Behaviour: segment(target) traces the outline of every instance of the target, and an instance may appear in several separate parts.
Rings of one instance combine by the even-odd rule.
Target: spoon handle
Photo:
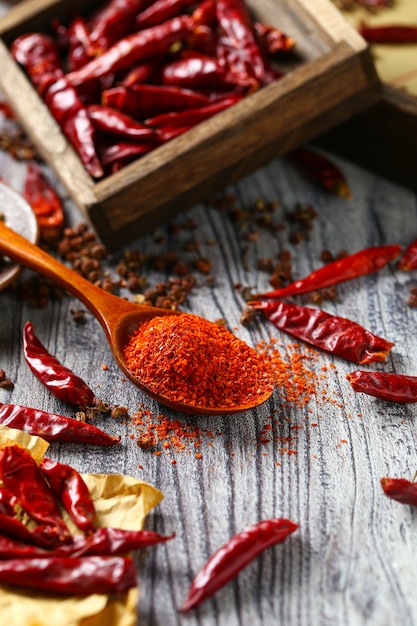
[[[115,320],[119,317],[123,310],[130,311],[133,306],[124,300],[97,287],[53,257],[15,232],[0,221],[0,253],[10,258],[14,261],[46,277],[79,299],[93,314],[101,324],[107,333]]]

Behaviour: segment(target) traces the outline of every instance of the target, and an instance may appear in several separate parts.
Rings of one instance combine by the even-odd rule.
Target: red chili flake
[[[257,350],[267,358],[271,366],[276,385],[284,401],[299,408],[305,406],[316,393],[318,382],[317,374],[313,370],[308,369],[308,363],[318,356],[313,352],[308,349],[301,352],[299,344],[294,344],[286,360],[282,357],[277,345],[277,339],[271,338],[268,342],[264,341],[258,343]]]

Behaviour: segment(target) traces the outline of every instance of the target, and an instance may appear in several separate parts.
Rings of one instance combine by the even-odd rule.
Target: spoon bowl
[[[91,283],[59,261],[0,222],[0,253],[6,255],[18,263],[48,278],[80,300],[91,312],[101,325],[105,333],[114,357],[119,366],[126,376],[148,395],[164,405],[184,413],[211,415],[225,415],[249,410],[262,403],[270,397],[272,389],[260,394],[248,403],[222,407],[209,407],[185,404],[155,392],[141,382],[128,368],[124,354],[124,349],[133,333],[144,322],[155,317],[179,315],[183,313],[176,310],[170,310],[133,303],[107,292]]]

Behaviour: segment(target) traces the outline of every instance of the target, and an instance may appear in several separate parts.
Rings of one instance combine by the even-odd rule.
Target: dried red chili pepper
[[[360,34],[368,43],[387,44],[394,44],[413,43],[417,42],[417,26],[406,24],[394,24],[374,26],[367,25],[366,23],[362,22],[358,29]]]
[[[144,83],[149,80],[155,75],[161,62],[161,55],[156,55],[139,63],[132,68],[120,82],[121,85],[128,87],[132,85]]]
[[[193,11],[192,16],[194,22],[197,27],[202,26],[212,26],[216,20],[216,8],[214,0],[204,0],[199,2]]]
[[[57,45],[53,38],[45,34],[33,32],[21,35],[12,42],[11,48],[11,52],[16,61],[21,65],[26,68],[34,85],[42,96],[44,91],[44,83],[49,84],[53,81],[54,77],[61,77],[63,72],[60,66],[59,55]]]
[[[10,538],[29,544],[38,544],[38,538],[40,538],[42,545],[49,546],[51,542],[48,536],[42,542],[42,533],[34,535],[34,532],[30,531],[26,525],[15,516],[4,513],[0,513],[0,532]],[[42,525],[39,526],[42,530]]]
[[[25,545],[27,544],[31,546],[35,549],[35,547],[42,550],[49,549],[53,546],[56,546],[57,540],[56,533],[51,531],[51,526],[48,524],[38,524],[31,530],[17,517],[0,512],[0,535],[5,535],[7,538]],[[59,544],[63,546],[67,544]]]
[[[173,113],[168,113],[155,116],[146,120],[146,124],[150,126],[164,131],[175,128],[188,129],[235,104],[243,98],[239,95],[238,95],[201,107]]]
[[[174,127],[168,126],[166,127],[162,127],[158,129],[159,135],[162,143],[165,143],[183,134],[193,127]]]
[[[57,504],[36,462],[27,449],[17,445],[5,445],[0,450],[0,477],[5,487],[9,489],[17,498],[24,510],[41,525],[43,534],[49,538],[55,538],[56,542],[65,541],[69,538],[69,532],[61,515]]]
[[[75,70],[91,60],[91,51],[90,30],[86,20],[81,15],[77,15],[69,24],[67,28],[57,20],[53,20],[52,25],[55,31],[59,49],[66,55],[66,63],[69,71]]]
[[[254,77],[261,82],[264,80],[265,70],[264,60],[258,46],[253,30],[253,22],[248,9],[243,0],[217,0],[216,5],[216,16],[220,26],[226,35],[233,50],[238,56],[242,63],[242,67],[247,74]],[[232,54],[231,59],[235,56]],[[231,61],[232,66],[234,62]]]
[[[112,436],[90,423],[67,417],[57,414],[52,414],[38,409],[17,405],[0,403],[0,424],[21,430],[35,436],[38,436],[51,443],[55,442],[88,444],[106,446],[114,445],[120,442],[120,436]]]
[[[417,377],[394,373],[384,372],[375,372],[358,370],[345,375],[355,391],[367,394],[377,398],[392,402],[403,403],[413,403],[417,402]]]
[[[3,514],[11,516],[15,515],[16,509],[18,502],[16,496],[9,490],[3,487],[0,487],[0,514]]]
[[[22,509],[22,507],[17,496],[8,489],[1,487],[0,514],[0,536],[6,535],[7,539],[11,539],[16,542],[39,546],[43,548],[49,548],[56,543],[56,538],[55,534],[50,532],[50,528],[41,523],[30,530],[17,516]]]
[[[273,55],[279,52],[284,52],[286,53],[294,49],[295,45],[295,40],[273,26],[256,21],[255,20],[253,27],[256,38],[261,51],[265,55]]]
[[[218,59],[209,56],[194,52],[188,54],[183,58],[178,59],[163,66],[161,70],[161,82],[166,85],[172,85],[187,88],[203,88],[221,86],[225,85],[228,71]]]
[[[257,300],[275,298],[280,298],[300,294],[307,293],[338,284],[342,282],[373,273],[378,271],[400,254],[402,248],[397,244],[365,248],[356,253],[346,256],[341,259],[333,261],[314,271],[304,278],[293,282],[286,286],[265,293],[253,295],[253,299]]]
[[[94,128],[89,117],[86,109],[78,95],[77,91],[70,85],[65,76],[63,76],[51,85],[45,94],[44,99],[52,114],[60,125],[72,145],[75,149],[89,174],[94,178],[101,178],[103,175],[103,170],[97,154]]]
[[[74,373],[68,368],[64,366],[52,355],[47,350],[35,335],[33,324],[29,321],[25,323],[23,333],[23,348],[25,360],[33,373],[52,394],[63,402],[82,407],[92,406],[96,404],[95,394],[81,378]]]
[[[30,534],[19,539],[1,534],[1,519],[0,521],[0,559],[23,558],[41,558],[53,556],[63,556],[76,558],[87,556],[112,556],[125,555],[132,552],[163,543],[174,538],[176,534],[164,535],[151,531],[115,529],[106,527],[97,529],[94,533],[87,535],[78,534],[73,536],[70,542],[55,546],[49,549],[28,542],[33,539]]]
[[[100,152],[101,160],[103,164],[107,169],[110,166],[116,171],[127,164],[149,152],[155,147],[148,143],[132,143],[124,142],[110,145],[102,148]]]
[[[145,9],[136,14],[135,23],[139,29],[152,27],[181,14],[185,12],[188,7],[195,4],[195,0],[156,0]]]
[[[23,194],[33,209],[36,216],[42,238],[49,241],[56,239],[62,230],[65,218],[62,204],[57,194],[51,185],[46,179],[40,167],[33,161],[27,163],[27,168],[24,183]]]
[[[142,530],[129,530],[107,527],[96,529],[92,534],[86,535],[74,535],[73,540],[71,544],[62,544],[55,549],[55,554],[65,553],[73,556],[114,555],[122,555],[145,548],[167,542],[175,537],[175,533],[168,535],[163,535],[154,531]]]
[[[69,71],[73,71],[86,64],[91,58],[91,49],[92,47],[89,28],[85,19],[80,16],[76,16],[70,23],[66,33],[68,44],[67,62]]]
[[[360,325],[346,318],[332,315],[319,309],[280,302],[255,302],[251,304],[257,309],[262,310],[265,315],[277,328],[314,346],[350,361],[360,364],[385,361],[391,349],[395,344],[375,335]]]
[[[139,61],[155,54],[168,51],[171,45],[177,41],[185,38],[192,33],[194,23],[191,17],[186,14],[172,19],[158,25],[127,36],[119,40],[101,55],[96,57],[84,66],[66,75],[69,83],[75,86],[81,85],[87,81],[102,77],[119,70],[124,69]]]
[[[140,139],[141,141],[157,143],[158,139],[157,133],[152,129],[142,124],[130,116],[120,112],[119,110],[99,104],[94,104],[87,107],[88,114],[92,120],[94,125],[98,130],[128,138],[135,139]]]
[[[383,477],[380,481],[385,495],[403,504],[407,504],[413,506],[417,506],[417,483],[403,478],[395,478]]]
[[[41,461],[39,465],[41,472],[46,478],[50,488],[56,499],[61,503],[77,527],[85,532],[91,532],[95,529],[97,518],[95,507],[88,488],[83,478],[75,469],[68,465],[57,462],[45,457]]]
[[[82,16],[77,16],[66,26],[55,20],[51,21],[55,32],[55,37],[60,55],[65,65],[65,71],[74,71],[86,64],[94,57],[94,48],[91,43],[89,26],[86,20]],[[101,85],[100,81],[92,81],[77,91],[83,103],[100,101],[100,93]]]
[[[343,173],[329,158],[321,154],[316,153],[309,149],[302,147],[288,154],[288,157],[297,167],[302,172],[309,178],[318,184],[329,193],[346,198],[351,198],[351,191]]]
[[[171,85],[191,89],[203,89],[221,87],[232,88],[232,87],[248,89],[253,85],[253,81],[248,79],[240,74],[236,73],[231,69],[226,68],[218,59],[204,55],[194,53],[166,65],[161,69],[161,82],[166,85]]]
[[[30,33],[21,36],[14,40],[11,47],[12,54],[18,63],[24,66],[37,90],[49,108],[51,113],[78,154],[85,167],[92,177],[100,178],[104,173],[97,156],[94,138],[94,130],[84,105],[75,89],[69,82],[61,67],[57,48],[52,38],[40,33]]]
[[[135,566],[132,559],[119,556],[95,556],[75,558],[50,556],[41,558],[16,558],[0,561],[0,582],[10,585],[40,590],[65,595],[116,594],[124,593],[137,584]]]
[[[152,546],[167,542],[175,537],[175,533],[164,535],[151,531],[143,530],[129,530],[107,527],[99,528],[89,535],[79,534],[73,535],[69,542],[54,546],[50,549],[32,544],[32,534],[23,526],[28,534],[23,536],[19,539],[1,534],[2,529],[0,519],[0,559],[9,558],[25,558],[59,556],[73,557],[90,556],[112,556],[123,555]]]
[[[150,4],[151,0],[111,0],[107,2],[95,13],[90,21],[90,38],[92,47],[91,54],[95,56],[100,54],[116,41],[131,31],[134,24],[134,20],[137,13]]]
[[[136,84],[129,87],[121,86],[114,87],[103,91],[102,98],[103,105],[121,110],[125,113],[132,116],[137,119],[145,119],[153,115],[177,111],[204,106],[210,103],[209,98],[202,94],[192,90],[178,87],[162,85]]]
[[[51,555],[48,550],[39,546],[28,543],[23,537],[17,538],[3,534],[4,531],[1,526],[1,521],[0,523],[0,560],[4,559],[23,558],[29,558],[47,556]],[[26,527],[21,524],[25,529]]]
[[[287,519],[282,518],[262,521],[247,528],[236,535],[212,555],[194,579],[182,608],[183,612],[189,611],[203,602],[231,580],[246,566],[265,549],[283,541],[298,528],[297,524]]]
[[[209,26],[202,24],[196,26],[191,34],[186,39],[187,49],[199,52],[210,56],[217,57],[218,55],[218,43],[219,41],[218,36],[214,29]]]
[[[417,239],[413,240],[407,247],[399,260],[398,268],[403,271],[409,271],[417,269]]]

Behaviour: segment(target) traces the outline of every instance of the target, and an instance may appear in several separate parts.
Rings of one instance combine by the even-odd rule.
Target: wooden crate
[[[9,11],[0,21],[0,87],[13,107],[16,115],[44,158],[53,168],[73,199],[94,226],[99,236],[109,249],[115,249],[178,213],[208,198],[217,190],[253,171],[273,158],[284,154],[366,109],[380,98],[380,84],[367,46],[329,0],[247,0],[257,19],[275,25],[294,37],[297,43],[297,58],[286,67],[286,74],[282,79],[254,93],[235,105],[117,172],[97,182],[90,177],[22,70],[10,56],[9,47],[14,38],[23,33],[38,30],[48,33],[53,17],[65,22],[77,12],[84,13],[98,4],[92,0],[26,0]]]

